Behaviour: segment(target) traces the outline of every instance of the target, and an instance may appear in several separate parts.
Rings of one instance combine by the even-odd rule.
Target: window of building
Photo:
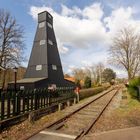
[[[37,71],[42,70],[42,65],[36,65],[36,69]]]
[[[48,23],[48,27],[52,28],[52,26],[48,21],[47,25]]]
[[[52,65],[52,69],[55,70],[57,70],[57,66],[56,65]]]
[[[52,41],[48,39],[48,44],[53,45],[53,42]]]
[[[41,22],[40,24],[39,22],[39,28],[41,28],[45,26],[45,22]]]
[[[51,19],[52,18],[50,14],[48,14],[48,17]]]
[[[44,45],[46,42],[46,40],[40,40],[40,45]]]

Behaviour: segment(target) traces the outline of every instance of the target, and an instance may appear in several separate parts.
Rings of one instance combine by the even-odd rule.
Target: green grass
[[[124,90],[123,92],[122,90],[122,95],[125,96],[127,96],[127,99],[122,99],[119,109],[118,107],[116,111],[121,115],[122,115],[122,116],[127,114],[131,111],[135,109],[140,109],[140,103],[137,99],[136,101],[136,97],[135,99],[133,95],[132,97],[133,93],[130,94],[130,91],[126,90]]]

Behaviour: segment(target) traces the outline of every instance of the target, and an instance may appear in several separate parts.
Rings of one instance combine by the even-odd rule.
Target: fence
[[[29,112],[35,110],[42,108],[48,107],[54,104],[56,104],[65,100],[76,97],[75,96],[74,91],[72,87],[67,87],[63,88],[57,88],[57,90],[52,92],[53,91],[48,91],[48,89],[40,89],[33,91],[20,91],[16,93],[15,92],[11,92],[1,93],[0,104],[0,121],[11,118],[15,116],[24,114]]]

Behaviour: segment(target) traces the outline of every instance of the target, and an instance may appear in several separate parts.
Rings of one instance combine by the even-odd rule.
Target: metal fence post
[[[4,118],[4,101],[5,103],[4,97],[4,93],[2,91],[1,96],[1,120],[5,119]]]

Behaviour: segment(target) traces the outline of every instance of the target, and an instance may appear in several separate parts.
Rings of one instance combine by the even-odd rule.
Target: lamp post
[[[16,89],[17,82],[17,67],[15,67],[13,68],[14,72],[14,88],[16,94],[17,88]]]

